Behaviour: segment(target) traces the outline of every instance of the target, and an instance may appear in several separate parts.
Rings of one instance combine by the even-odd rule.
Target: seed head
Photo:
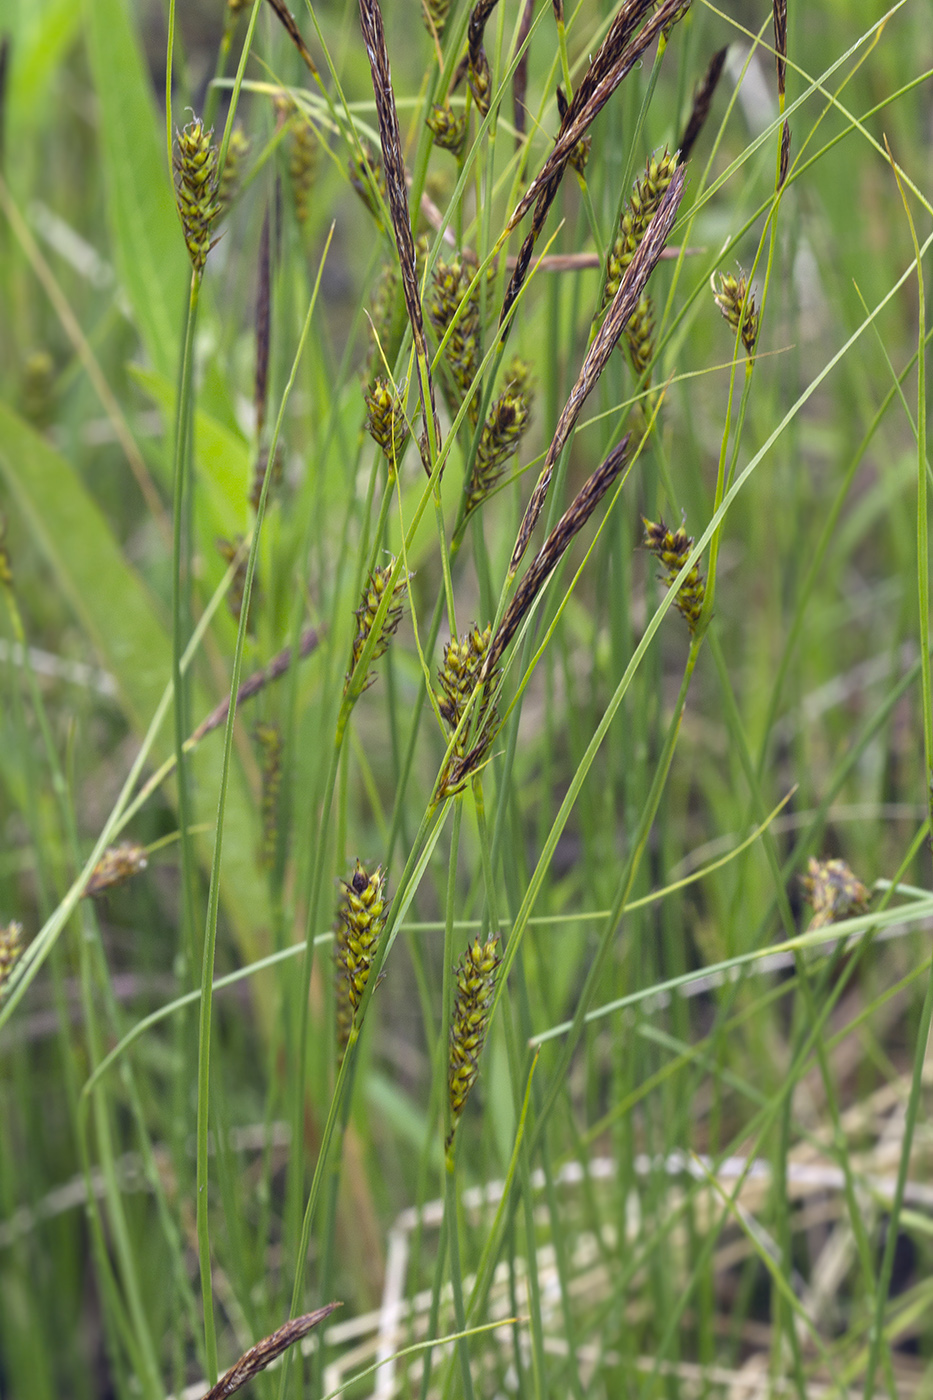
[[[22,951],[22,926],[20,922],[13,921],[0,928],[0,999],[3,995],[5,986]]]
[[[644,545],[649,551],[655,554],[664,567],[666,573],[659,575],[669,589],[687,560],[695,540],[681,527],[674,531],[669,530],[662,519],[657,524],[644,519],[645,533]],[[687,622],[691,632],[695,632],[702,610],[705,594],[705,583],[696,564],[679,588],[675,604]]]
[[[439,147],[452,153],[458,158],[462,155],[467,135],[467,121],[465,112],[455,113],[449,102],[445,101],[442,105],[434,104],[425,122],[434,136],[435,142]]]
[[[350,668],[346,677],[345,694],[349,693],[354,672],[375,624],[380,604],[388,587],[396,561],[393,556],[386,566],[372,570],[364,590],[360,606],[355,612],[358,626],[353,645]],[[403,609],[403,603],[410,577],[402,572],[395,584],[392,597],[371,657],[373,662],[387,651],[390,639],[397,629],[401,620]],[[354,700],[375,681],[375,674],[371,672],[362,680],[356,680],[353,685],[353,696]]]
[[[809,925],[809,929],[816,929],[866,911],[870,898],[870,892],[855,876],[845,860],[837,859],[821,862],[810,856],[808,863],[808,875],[800,877],[806,899],[813,907],[814,913]]]
[[[250,147],[250,141],[238,121],[231,131],[224,168],[219,183],[217,195],[218,217],[222,218],[226,215],[238,193],[243,173],[243,169]]]
[[[94,896],[111,887],[124,882],[146,868],[148,864],[148,855],[145,847],[135,842],[126,841],[107,849],[94,869],[83,892],[83,897]]]
[[[337,931],[335,937],[335,974],[338,1016],[338,1043],[341,1051],[345,1049],[353,1022],[367,984],[379,940],[384,930],[389,910],[389,902],[386,896],[386,874],[381,866],[370,875],[358,859],[355,870],[349,882],[342,882],[343,896],[337,912]]]
[[[282,739],[280,726],[276,722],[260,721],[254,726],[253,735],[260,749],[261,769],[261,801],[262,835],[260,851],[260,865],[268,870],[274,865],[278,838],[278,808],[282,777]]]
[[[401,458],[409,435],[409,428],[400,394],[394,391],[388,378],[379,376],[365,395],[367,410],[366,430],[383,451],[389,465],[390,471],[394,473]]]
[[[176,201],[192,266],[197,277],[202,274],[208,253],[213,245],[210,236],[211,227],[220,209],[217,196],[217,148],[212,144],[213,130],[206,132],[200,119],[196,118],[181,131],[176,131],[175,171]]]
[[[568,157],[568,163],[577,172],[580,177],[584,177],[592,143],[592,136],[588,134],[581,138]],[[568,109],[568,102],[562,87],[557,86],[557,102],[559,115],[562,124]]]
[[[266,473],[269,463],[269,451],[267,446],[262,446],[258,452],[250,491],[249,500],[254,512],[258,512],[261,495]],[[271,477],[267,494],[267,505],[271,500],[273,494],[281,484],[283,477],[283,455],[281,439],[277,443],[271,467]]]
[[[624,335],[628,347],[633,370],[637,378],[641,379],[646,373],[654,355],[654,312],[652,298],[647,295],[643,295],[626,325]]]
[[[749,287],[744,273],[737,278],[729,274],[720,274],[718,291],[714,282],[714,299],[722,314],[734,331],[738,331],[741,321],[741,338],[748,357],[753,360],[759,331],[759,313],[753,292]]]
[[[478,284],[468,293],[474,272],[468,262],[458,256],[449,263],[439,259],[435,264],[426,302],[428,316],[439,340],[443,339],[456,314],[460,312],[446,345],[445,358],[452,389],[452,406],[457,410],[473,384],[479,363],[480,323]],[[475,424],[477,409],[474,395],[469,412],[470,420]]]
[[[422,14],[425,25],[429,32],[433,30],[439,39],[443,33],[449,12],[450,0],[422,0]]]
[[[300,112],[294,119],[289,160],[289,170],[296,218],[301,225],[306,224],[310,211],[310,201],[318,166],[320,143],[314,127]]]
[[[498,940],[495,936],[482,944],[478,938],[465,950],[455,970],[456,988],[450,1035],[448,1086],[453,1127],[445,1144],[449,1148],[468,1097],[478,1075],[478,1062],[486,1037],[500,959],[497,954]]]
[[[480,439],[467,493],[466,510],[468,514],[479,506],[496,486],[502,475],[508,460],[518,450],[521,440],[530,424],[533,400],[529,364],[515,357],[508,368],[506,387],[494,402],[486,419]]]
[[[235,563],[234,574],[227,593],[227,606],[233,618],[239,623],[244,599],[248,559],[243,549],[244,539],[242,535],[238,535],[233,541],[217,537],[215,544],[219,554],[228,566]],[[258,597],[258,583],[254,576],[250,609],[250,615],[247,620],[248,630],[253,631],[253,603]]]
[[[609,255],[603,306],[607,305],[616,294],[623,274],[631,262],[677,170],[678,156],[665,150],[661,156],[648,159],[644,176],[635,183],[632,195],[621,217],[619,231]]]

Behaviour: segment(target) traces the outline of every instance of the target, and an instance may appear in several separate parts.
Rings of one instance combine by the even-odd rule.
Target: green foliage
[[[519,3],[384,6],[361,0],[370,53],[354,6],[168,5],[172,111],[166,114],[164,9],[116,0],[46,0],[10,14],[0,171],[0,1397],[163,1397],[210,1386],[255,1343],[239,1377],[285,1353],[254,1393],[387,1395],[390,1352],[397,1395],[434,1397],[727,1394],[763,1375],[774,1392],[904,1394],[930,1350],[926,1047],[933,1014],[929,951],[931,769],[925,347],[930,198],[929,39],[923,7],[896,4],[883,24],[851,5],[765,10],[586,0],[577,8]],[[216,219],[210,178],[192,273],[173,189],[171,141],[197,122],[238,159]],[[787,30],[787,92],[779,92],[774,46]],[[691,97],[727,43],[719,87]],[[303,1316],[340,1298],[334,1319]]]

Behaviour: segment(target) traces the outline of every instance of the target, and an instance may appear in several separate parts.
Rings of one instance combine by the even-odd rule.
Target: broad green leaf
[[[99,139],[107,192],[107,211],[113,237],[114,256],[122,284],[133,309],[135,322],[151,363],[162,375],[173,376],[177,369],[184,299],[190,268],[176,211],[164,139],[152,91],[151,77],[143,58],[125,0],[85,0],[87,45],[99,106]]]
[[[70,464],[9,408],[0,403],[0,476],[102,663],[116,679],[121,707],[135,731],[143,734],[171,674],[170,630],[146,586],[125,559],[104,517]],[[244,958],[253,959],[259,951],[256,934],[264,920],[265,910],[255,866],[255,836],[250,815],[251,800],[241,771],[234,766],[226,811],[223,880],[225,905]],[[221,747],[219,734],[207,738],[198,749],[198,780],[203,819],[213,819],[220,775]],[[217,702],[196,685],[193,697],[194,713],[200,718]],[[164,758],[172,748],[168,732],[156,746]],[[209,840],[201,840],[202,854],[209,864]]]

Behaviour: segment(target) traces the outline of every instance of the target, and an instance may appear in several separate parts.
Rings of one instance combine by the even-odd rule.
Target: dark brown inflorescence
[[[260,865],[268,870],[274,865],[278,841],[279,819],[279,801],[282,779],[282,738],[280,726],[273,721],[258,721],[254,727],[253,733],[260,750],[261,774],[261,808],[262,834],[260,850]]]
[[[672,532],[662,520],[654,523],[644,519],[644,546],[657,557],[664,567],[665,573],[660,576],[668,588],[674,584],[694,545],[694,539],[687,534],[683,526]],[[695,564],[678,589],[675,605],[687,622],[691,632],[695,632],[701,615],[705,596],[705,582]]]

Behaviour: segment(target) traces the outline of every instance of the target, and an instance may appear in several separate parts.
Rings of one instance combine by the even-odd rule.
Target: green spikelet
[[[262,835],[260,849],[260,865],[266,869],[271,869],[275,863],[278,838],[279,797],[282,779],[282,740],[280,726],[275,722],[258,721],[252,733],[260,750],[261,772],[261,805]]]
[[[14,967],[22,952],[22,925],[14,921],[0,928],[0,1000],[3,996],[5,987]]]
[[[395,471],[404,451],[409,435],[409,429],[400,395],[394,391],[390,382],[385,376],[379,376],[365,395],[367,409],[366,430],[383,451],[391,472]]]
[[[434,136],[435,142],[439,147],[452,153],[459,158],[463,153],[467,132],[467,121],[465,112],[455,113],[448,101],[442,105],[434,104],[425,122]]]
[[[309,218],[311,198],[317,171],[320,143],[313,125],[300,113],[294,120],[289,157],[289,171],[296,218],[301,225],[305,224]]]
[[[466,303],[457,320],[446,346],[445,359],[449,377],[445,382],[451,389],[451,407],[457,411],[471,388],[479,365],[480,323],[478,285],[467,294],[475,271],[459,256],[449,262],[437,260],[426,300],[426,311],[439,341],[443,338],[462,304]],[[475,425],[477,410],[475,394],[469,408],[469,419]]]
[[[639,380],[645,375],[654,355],[654,312],[652,299],[648,295],[643,295],[627,324],[624,333],[634,374]]]
[[[603,307],[615,296],[624,273],[631,261],[677,169],[678,159],[676,153],[672,156],[666,149],[660,158],[652,158],[647,162],[645,174],[635,185],[632,195],[621,217],[620,228],[609,255],[607,266],[606,283]]]
[[[456,987],[450,1037],[448,1084],[452,1126],[445,1145],[449,1149],[461,1115],[478,1074],[478,1063],[486,1037],[500,959],[497,953],[498,939],[494,936],[484,944],[478,938],[464,952],[455,970]]]
[[[239,191],[244,167],[250,146],[249,140],[240,124],[236,123],[231,132],[224,169],[220,178],[217,195],[218,217],[223,218],[227,214]]]
[[[445,648],[443,660],[438,676],[440,686],[439,709],[452,734],[456,731],[465,713],[468,702],[480,678],[490,647],[492,631],[490,623],[482,631],[475,624],[458,638],[452,638]],[[436,794],[440,801],[459,791],[485,760],[498,726],[498,713],[493,698],[499,677],[499,670],[493,667],[473,713],[475,720],[464,726],[438,779]]]
[[[387,565],[373,570],[364,589],[360,606],[355,612],[358,625],[353,645],[350,668],[345,679],[345,695],[351,693],[351,681],[353,685],[352,696],[354,700],[375,681],[375,675],[372,671],[364,678],[354,680],[354,672],[374,627],[380,604],[390,581],[395,562],[393,557]],[[408,576],[403,573],[396,582],[390,603],[371,657],[373,663],[387,651],[390,639],[399,626],[403,611],[403,604],[409,581]]]
[[[670,531],[662,520],[656,523],[644,519],[645,534],[644,543],[646,548],[656,555],[666,571],[661,577],[669,589],[685,563],[695,541],[682,527],[675,531]],[[696,564],[679,588],[675,604],[687,622],[693,634],[700,618],[705,597],[705,583]]]
[[[176,201],[193,270],[198,277],[202,274],[208,253],[212,246],[211,227],[219,211],[217,195],[217,149],[212,143],[213,131],[205,131],[200,119],[195,119],[181,131],[176,131],[175,169]]]
[[[741,339],[749,359],[753,361],[759,330],[760,318],[753,291],[749,287],[744,274],[737,278],[729,274],[720,274],[718,290],[714,283],[714,300],[734,332],[738,331],[741,321]]]
[[[533,394],[530,384],[530,366],[525,362],[515,357],[508,368],[506,387],[493,403],[483,427],[467,493],[466,509],[467,515],[477,508],[496,486],[502,475],[507,462],[517,451],[531,420]]]
[[[335,970],[338,1042],[341,1053],[346,1047],[352,1026],[368,981],[379,940],[384,930],[389,910],[389,902],[386,896],[386,874],[381,866],[370,875],[358,859],[351,881],[342,883],[343,895],[337,914],[337,932],[335,936]]]
[[[422,16],[426,28],[436,34],[438,38],[442,36],[448,16],[450,7],[450,0],[422,0]]]

